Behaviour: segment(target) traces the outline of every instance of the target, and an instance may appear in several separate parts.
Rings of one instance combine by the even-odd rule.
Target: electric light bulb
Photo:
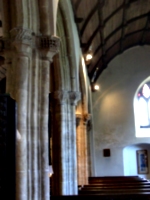
[[[87,54],[86,57],[86,61],[87,61],[91,60],[93,56],[91,55],[93,54]]]
[[[99,85],[94,85],[94,89],[97,90],[99,90]]]

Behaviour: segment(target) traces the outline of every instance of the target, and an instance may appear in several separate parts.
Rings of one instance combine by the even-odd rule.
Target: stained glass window
[[[139,105],[138,110],[140,121],[140,128],[150,128],[150,82],[146,83],[145,83],[138,92],[137,94],[138,102]]]

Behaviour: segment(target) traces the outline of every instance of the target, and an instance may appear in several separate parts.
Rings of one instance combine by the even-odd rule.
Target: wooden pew
[[[90,196],[90,200],[92,197],[92,200],[150,200],[149,192],[148,194],[146,193],[141,194],[143,193],[139,194],[122,194],[124,195],[120,194],[117,195],[113,194],[115,195],[111,194],[113,195],[107,194],[109,195],[103,194],[105,195],[101,194],[100,196],[98,195],[71,195],[55,196],[51,196],[51,200],[79,200],[84,199],[88,200]]]
[[[145,183],[147,184],[142,184],[138,185],[140,184],[136,184],[132,185],[134,184],[130,185],[132,184],[128,185],[130,184],[122,185],[124,184],[116,185],[112,185],[114,184],[108,185],[100,185],[102,186],[98,185],[97,186],[91,185],[85,185],[79,188],[79,190],[88,189],[104,189],[111,188],[109,189],[122,188],[122,189],[125,188],[129,189],[132,188],[130,189],[135,188],[150,188],[150,184]]]
[[[79,200],[82,198],[86,199],[90,197],[93,200],[150,200],[150,182],[141,178],[137,176],[128,177],[124,177],[118,176],[120,177],[89,177],[89,184],[87,185],[79,186],[78,189],[79,194],[77,195],[54,196],[51,196],[51,200]]]
[[[132,176],[128,177],[122,176],[118,176],[116,177],[89,177],[89,185],[85,185],[79,188],[79,195],[100,195],[98,196],[107,195],[105,196],[109,195],[134,194],[145,194],[150,195],[150,182],[137,176]]]
[[[131,182],[129,183],[134,182],[146,182],[148,181],[141,178],[142,177],[134,176],[128,177],[128,176],[126,177],[118,176],[116,177],[89,177],[89,184],[104,183],[109,183],[109,182],[113,183],[115,182],[120,183],[125,182],[123,183],[127,182]]]
[[[98,195],[102,193],[103,194],[130,194],[128,193],[132,194],[130,193],[135,194],[149,192],[150,195],[150,188],[111,188],[103,189],[105,188],[101,189],[95,189],[91,188],[93,189],[87,188],[89,189],[83,189],[79,191],[79,194],[91,194]]]

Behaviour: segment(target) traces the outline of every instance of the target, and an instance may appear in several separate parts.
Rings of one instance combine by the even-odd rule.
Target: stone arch
[[[59,90],[64,90],[71,91],[71,80],[69,74],[70,76],[69,67],[69,62],[67,48],[66,29],[65,31],[64,25],[62,13],[59,6],[57,16],[57,34],[61,39],[60,48],[59,53],[54,60],[55,68],[54,66],[54,71],[55,79],[58,81],[55,85],[56,89]],[[57,80],[58,78],[59,77],[60,77],[59,80]],[[55,61],[56,59],[56,63]]]
[[[54,75],[52,78],[55,83],[56,81],[58,73],[61,77],[55,85],[57,89],[72,91],[79,91],[79,63],[81,51],[80,52],[79,41],[77,31],[75,26],[72,25],[73,17],[73,13],[67,10],[71,10],[71,3],[65,0],[64,1],[60,1],[58,5],[57,16],[57,34],[61,39],[59,55],[54,58],[54,63],[55,66],[53,71]],[[76,50],[74,49],[78,49],[78,51]],[[59,63],[57,62],[59,59]]]
[[[54,62],[52,68],[53,75],[51,74],[53,85],[51,88],[52,93],[51,93],[53,101],[52,102],[53,123],[52,134],[52,162],[54,173],[52,179],[53,189],[52,193],[55,195],[66,195],[77,194],[77,173],[76,146],[75,113],[76,104],[79,99],[80,95],[79,90],[79,61],[81,52],[79,47],[79,43],[77,31],[74,23],[73,23],[73,15],[70,2],[65,0],[66,1],[61,1],[58,7],[57,30],[57,34],[61,39],[60,50],[59,54],[54,58]],[[76,46],[80,53],[74,50]]]
[[[67,54],[69,62],[69,73],[71,81],[70,83],[71,85],[71,91],[78,91],[79,89],[79,64],[80,56],[81,52],[79,51],[80,47],[79,46],[79,41],[76,26],[73,26],[72,24],[73,20],[74,20],[70,2],[66,1],[60,1],[60,9],[62,13],[63,19],[64,24],[65,32],[67,47]]]

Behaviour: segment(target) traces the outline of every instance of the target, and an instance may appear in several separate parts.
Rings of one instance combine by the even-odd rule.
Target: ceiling
[[[88,73],[90,78],[91,82],[95,82],[97,79],[108,65],[109,62],[116,56],[124,51],[129,48],[137,45],[141,45],[150,44],[150,0],[71,0],[72,6],[74,13],[74,17],[77,27],[80,40],[80,45],[84,55],[91,49],[93,54],[93,58],[91,62],[87,64]],[[4,78],[6,73],[6,68],[3,64],[3,59],[0,59],[0,80]],[[0,37],[1,35],[1,22],[0,24]]]
[[[91,82],[95,82],[100,75],[107,66],[110,61],[116,56],[124,51],[129,48],[137,45],[141,45],[150,44],[150,0],[71,0],[72,5],[74,13],[74,17],[77,27],[80,40],[80,44],[84,55],[91,49],[93,56],[91,63],[87,65],[89,75]]]

